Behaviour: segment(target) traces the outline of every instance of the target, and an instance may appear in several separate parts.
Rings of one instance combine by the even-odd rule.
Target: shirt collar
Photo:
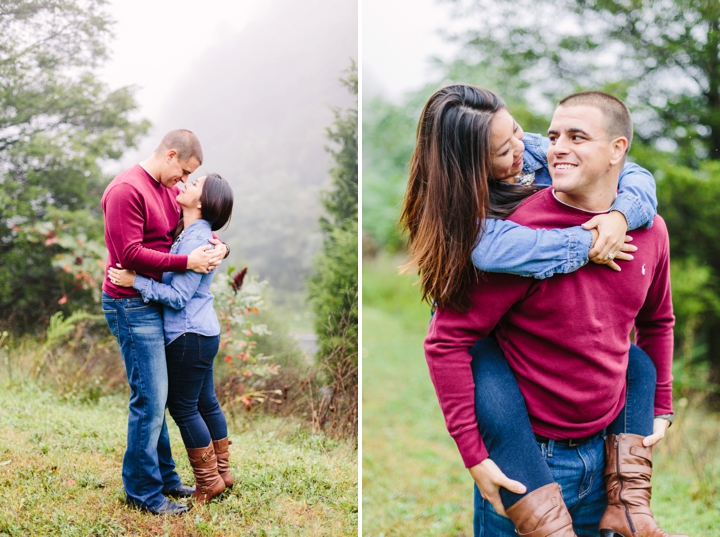
[[[561,200],[557,197],[556,192],[553,187],[552,191],[553,197],[561,204],[571,208],[592,214],[605,214],[609,212],[611,208],[601,211],[592,211],[582,208],[571,205]]]
[[[152,178],[155,182],[159,184],[161,182],[156,178],[140,163],[137,164]]]

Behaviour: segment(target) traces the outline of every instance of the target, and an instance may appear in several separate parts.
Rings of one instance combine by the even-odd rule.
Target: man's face
[[[610,170],[613,155],[613,141],[608,139],[605,116],[598,107],[584,105],[560,106],[555,111],[548,133],[551,144],[548,153],[549,170],[553,181],[553,188],[558,192],[569,194],[587,194],[591,188],[597,187],[598,180]]]
[[[200,164],[197,158],[193,157],[187,160],[179,160],[176,150],[171,149],[166,153],[165,160],[165,165],[159,179],[162,184],[168,188],[175,186],[179,182],[185,183],[190,175],[198,168]]]

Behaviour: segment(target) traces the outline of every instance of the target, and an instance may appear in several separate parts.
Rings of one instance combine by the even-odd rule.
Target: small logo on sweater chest
[[[641,270],[643,276],[644,274],[645,276],[646,272],[645,264],[643,264]]]

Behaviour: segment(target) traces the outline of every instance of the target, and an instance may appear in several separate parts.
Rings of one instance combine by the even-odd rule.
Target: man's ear
[[[171,149],[167,151],[166,155],[166,159],[169,163],[174,157],[177,157],[177,152],[175,149]]]
[[[610,163],[611,165],[615,165],[621,162],[624,158],[627,152],[628,148],[628,141],[626,137],[618,137],[611,141],[612,153]]]

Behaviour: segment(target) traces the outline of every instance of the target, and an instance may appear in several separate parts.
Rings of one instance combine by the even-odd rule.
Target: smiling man
[[[661,437],[672,413],[672,384],[673,318],[670,288],[668,235],[664,222],[658,215],[650,228],[634,230],[635,261],[618,274],[593,263],[574,272],[540,280],[507,274],[485,273],[469,293],[471,306],[468,312],[439,308],[433,318],[425,344],[426,357],[446,422],[465,460],[479,468],[488,455],[479,433],[474,408],[474,383],[467,349],[493,331],[520,388],[540,451],[555,482],[533,491],[506,511],[513,522],[498,515],[486,500],[476,513],[476,535],[510,536],[517,535],[549,536],[598,535],[599,530],[626,537],[638,535],[667,536],[656,526],[649,508],[650,450],[642,444],[643,436],[625,434],[605,436],[605,429],[625,407],[626,376],[631,331],[636,330],[636,344],[650,356],[657,372],[654,412]],[[582,224],[596,214],[608,212],[617,196],[618,180],[632,137],[632,123],[627,108],[620,100],[601,92],[584,92],[568,97],[557,106],[549,131],[548,164],[554,185],[526,198],[509,219],[532,228],[565,228]],[[613,462],[606,468],[605,451]],[[617,495],[624,482],[624,495]]]
[[[161,304],[152,302],[145,304],[136,289],[117,286],[107,277],[103,284],[103,310],[109,327],[119,344],[131,390],[129,408],[127,448],[123,460],[122,476],[128,503],[156,514],[179,514],[188,510],[189,506],[169,500],[166,496],[189,497],[195,489],[183,485],[175,470],[165,418],[168,383]],[[113,179],[104,192],[101,203],[105,218],[105,238],[108,254],[106,268],[121,266],[159,281],[163,272],[184,272],[188,270],[205,273],[217,266],[227,254],[227,247],[218,240],[211,241],[219,247],[209,251],[210,245],[199,247],[188,255],[177,255],[169,253],[181,214],[176,198],[180,191],[177,183],[184,182],[202,164],[203,156],[199,140],[190,130],[177,130],[167,133],[153,154],[143,162],[126,170]]]

